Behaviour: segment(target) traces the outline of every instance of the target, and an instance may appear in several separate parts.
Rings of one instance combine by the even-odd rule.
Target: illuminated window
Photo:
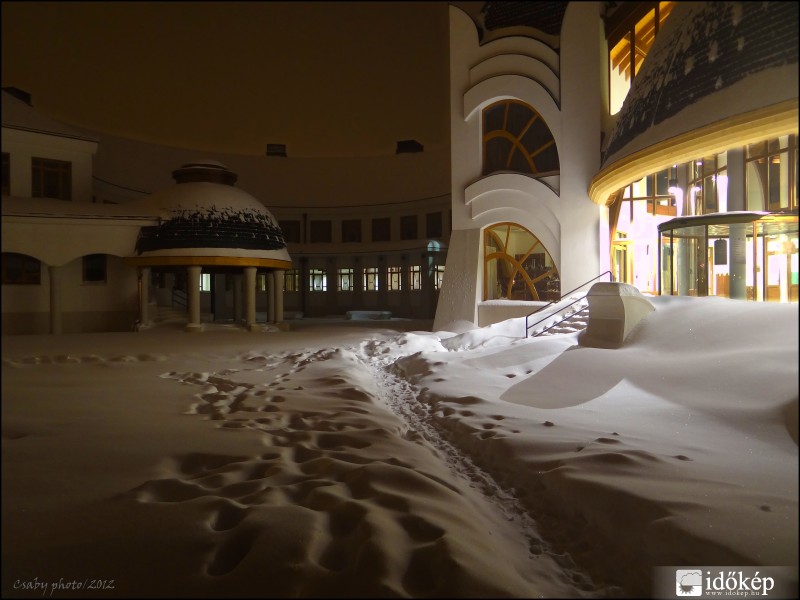
[[[14,253],[2,253],[2,284],[11,284],[39,285],[41,280],[41,262],[34,258],[26,255]]]
[[[409,267],[409,285],[411,290],[422,290],[422,273],[420,265],[413,265]]]
[[[677,167],[674,166],[649,175],[626,186],[623,191],[623,203],[627,203],[622,210],[632,210],[630,201],[642,202],[647,213],[654,215],[674,216],[678,215],[675,195],[670,190],[671,185],[675,186],[677,179]]]
[[[309,269],[309,291],[327,291],[327,281],[325,269]]]
[[[338,291],[352,291],[354,288],[354,269],[350,268],[340,268],[337,273],[338,287]]]
[[[712,155],[690,162],[690,178],[688,191],[689,209],[693,215],[708,214],[727,211],[727,174],[726,153]]]
[[[200,277],[200,281],[199,288],[201,292],[211,292],[211,274],[201,273]]]
[[[746,146],[746,175],[747,209],[753,211],[775,211],[788,209],[797,210],[797,169],[798,165],[797,148],[797,139],[794,134]]]
[[[368,267],[364,268],[363,275],[363,289],[366,291],[378,291],[379,287],[379,272],[377,267]]]
[[[83,282],[105,282],[106,280],[107,263],[105,254],[91,254],[83,257],[82,264]]]
[[[442,288],[443,284],[445,267],[444,265],[435,265],[434,270],[434,288],[438,290]]]
[[[394,291],[398,291],[402,289],[402,279],[403,271],[402,267],[396,266],[391,266],[387,268],[388,289]]]
[[[610,115],[619,112],[632,84],[658,33],[674,6],[675,2],[657,2],[655,3],[638,3],[638,7],[631,3],[635,10],[647,10],[646,14],[637,20],[633,20],[640,12],[627,14],[625,19],[612,27],[608,40],[611,49],[609,53],[609,71]]]
[[[527,104],[516,100],[502,100],[491,105],[483,110],[483,175],[506,171],[537,175],[554,174],[559,173],[559,159],[553,136],[540,114]]]
[[[71,200],[71,176],[72,162],[33,157],[32,162],[32,197],[55,198],[65,200]]]
[[[653,233],[659,224],[690,212],[684,206],[681,193],[681,207],[676,196],[678,166],[673,166],[646,176],[630,184],[620,191],[620,198],[610,207],[609,218],[613,222],[611,255],[613,276],[615,281],[632,285],[644,292],[655,293],[657,289],[658,277],[658,256],[653,241]]]
[[[539,239],[522,226],[508,222],[496,224],[484,230],[484,300],[506,299],[531,301],[560,298],[560,282],[557,269],[549,253]]]
[[[284,278],[284,292],[296,292],[300,291],[300,275],[299,270],[295,269],[290,269],[285,271]]]

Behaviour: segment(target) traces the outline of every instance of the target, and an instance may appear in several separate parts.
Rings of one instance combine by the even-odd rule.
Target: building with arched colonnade
[[[643,293],[725,297],[737,300],[798,302],[798,69],[797,2],[659,2],[446,2],[449,88],[449,144],[425,145],[412,139],[389,141],[386,152],[364,156],[295,156],[283,144],[266,144],[267,156],[217,154],[199,163],[194,151],[68,127],[34,110],[24,91],[3,91],[3,333],[122,330],[169,318],[172,309],[194,330],[204,321],[275,324],[291,318],[337,316],[357,310],[432,321],[434,331],[462,321],[481,326],[524,315],[582,289],[599,278],[630,284]],[[246,246],[239,234],[218,245],[218,220],[263,228],[263,246]],[[211,184],[226,198],[218,202],[183,198],[180,191]],[[201,241],[165,237],[160,231],[195,226]],[[273,247],[267,236],[282,236],[286,248]],[[226,180],[238,176],[239,190]],[[176,167],[177,184],[167,180]],[[180,180],[202,176],[216,181]]]

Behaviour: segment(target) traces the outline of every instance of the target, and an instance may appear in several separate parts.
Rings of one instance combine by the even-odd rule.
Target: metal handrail
[[[172,298],[172,305],[181,308],[185,310],[188,308],[188,296],[186,292],[182,290],[178,289],[173,289]]]
[[[526,330],[526,337],[536,337],[543,334],[557,326],[575,315],[578,311],[564,315],[561,320],[559,320],[546,327],[532,336],[529,336]],[[571,306],[585,300],[585,296],[577,298],[560,309],[559,313],[560,313]],[[531,325],[532,328],[538,324],[554,316],[552,314]]]
[[[569,296],[580,289],[593,282],[607,275],[611,276],[609,281],[613,281],[613,276],[612,271],[608,270],[585,282],[563,295],[556,301],[551,301],[525,316],[527,317],[525,323],[526,331],[526,338],[529,337],[529,330],[554,315],[549,315],[532,324],[529,324],[529,318],[533,315],[540,312],[549,306],[562,302],[563,298]],[[562,310],[583,299],[584,298],[580,298],[562,307]]]

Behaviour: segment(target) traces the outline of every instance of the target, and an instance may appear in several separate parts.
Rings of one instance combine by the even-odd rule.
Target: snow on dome
[[[198,167],[204,167],[219,168],[228,170],[228,168],[222,163],[218,161],[210,159],[202,159],[193,162],[184,164],[181,168]]]
[[[671,12],[634,80],[610,137],[603,164],[611,164],[638,150],[721,119],[742,114],[797,97],[798,73],[797,4],[788,2],[735,2],[679,3]]]
[[[275,251],[279,251],[281,259],[289,260],[285,241],[277,221],[269,210],[253,196],[233,185],[237,175],[218,162],[205,160],[188,164],[173,172],[176,183],[138,201],[137,208],[160,219],[160,225],[142,228],[136,246],[137,254],[167,251],[177,249],[241,249],[249,253],[263,251],[269,253],[264,257],[273,257]],[[218,172],[208,177],[210,171]],[[206,251],[192,254],[208,254]]]

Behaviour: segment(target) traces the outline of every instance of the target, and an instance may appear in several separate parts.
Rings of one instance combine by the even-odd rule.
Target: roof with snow
[[[204,256],[222,254],[229,255],[244,251],[247,256],[290,260],[282,232],[276,220],[269,210],[253,196],[234,186],[237,176],[218,161],[204,160],[186,164],[173,172],[175,184],[133,203],[137,212],[156,215],[161,219],[158,226],[142,227],[136,247],[136,255],[174,255],[177,250],[182,255]]]
[[[797,2],[678,2],[655,41],[624,103],[605,152],[604,164],[609,164],[636,150],[713,122],[792,99],[797,99],[798,71]]]

